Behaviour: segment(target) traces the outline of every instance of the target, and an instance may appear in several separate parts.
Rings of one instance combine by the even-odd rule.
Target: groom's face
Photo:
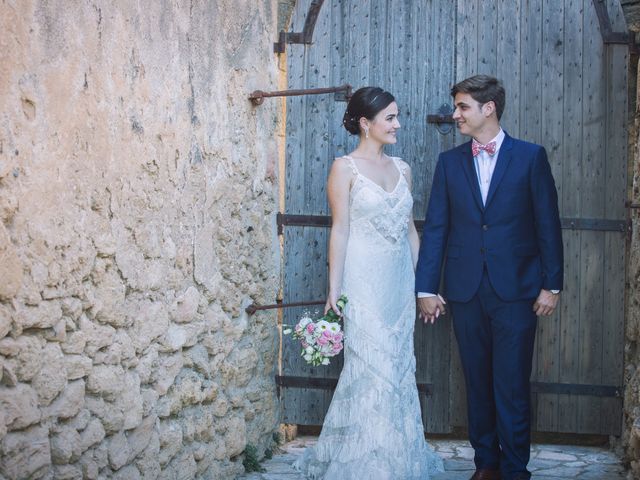
[[[487,104],[482,104],[473,99],[471,95],[466,93],[459,93],[455,95],[454,102],[455,109],[453,115],[453,117],[460,132],[464,135],[475,137],[486,125],[488,118],[485,106]]]

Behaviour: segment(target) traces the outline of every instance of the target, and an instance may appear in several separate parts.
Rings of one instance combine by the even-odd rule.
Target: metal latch
[[[442,104],[438,110],[438,114],[431,114],[427,115],[427,123],[435,124],[437,129],[439,133],[443,134],[448,134],[453,128],[455,122],[452,116],[453,112],[453,107],[449,104]]]

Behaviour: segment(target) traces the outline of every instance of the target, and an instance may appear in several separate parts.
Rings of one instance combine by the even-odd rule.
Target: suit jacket
[[[416,274],[416,292],[438,293],[443,260],[446,256],[444,275],[445,296],[450,300],[462,303],[470,300],[479,288],[485,266],[491,283],[498,296],[507,301],[535,299],[542,289],[563,289],[563,247],[555,184],[544,148],[506,135],[500,149],[484,207],[469,142],[440,154],[436,168],[425,222]]]

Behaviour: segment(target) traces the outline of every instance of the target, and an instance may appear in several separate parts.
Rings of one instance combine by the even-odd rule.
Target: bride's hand
[[[342,317],[342,314],[340,310],[337,305],[337,301],[339,297],[339,295],[330,293],[326,301],[324,312],[325,316],[327,314],[329,310],[333,310],[339,317]]]

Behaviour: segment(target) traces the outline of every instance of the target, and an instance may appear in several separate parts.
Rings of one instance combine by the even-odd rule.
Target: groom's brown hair
[[[501,83],[497,78],[487,75],[475,75],[459,82],[452,87],[451,92],[452,97],[459,93],[465,93],[470,95],[473,99],[482,104],[493,101],[495,105],[498,120],[500,120],[505,107],[505,90]]]

